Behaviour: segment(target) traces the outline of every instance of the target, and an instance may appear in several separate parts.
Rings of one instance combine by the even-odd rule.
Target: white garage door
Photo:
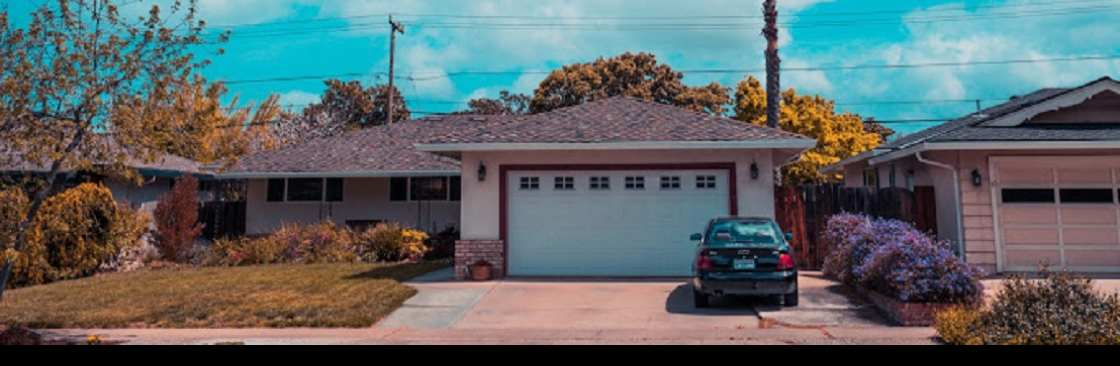
[[[1019,272],[1035,270],[1040,263],[1080,272],[1099,273],[1120,272],[1120,205],[1117,200],[1120,183],[1117,178],[1120,159],[1099,157],[1077,157],[1033,158],[994,158],[995,176],[1000,185],[995,188],[999,218],[1001,260],[1005,271]]]
[[[607,276],[630,277],[690,276],[695,244],[688,240],[691,234],[701,232],[709,220],[729,214],[729,180],[727,171],[575,171],[571,172],[517,172],[509,174],[508,230],[510,274],[516,276]]]

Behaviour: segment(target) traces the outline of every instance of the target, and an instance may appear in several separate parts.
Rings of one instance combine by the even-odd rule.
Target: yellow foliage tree
[[[799,95],[793,88],[782,93],[783,104],[781,110],[781,128],[786,131],[800,134],[817,139],[818,145],[804,155],[803,160],[799,163],[785,168],[783,172],[784,182],[792,185],[818,183],[841,178],[838,176],[824,176],[818,172],[823,167],[879,146],[884,141],[879,134],[868,131],[861,116],[850,113],[837,113],[834,101],[818,96]],[[738,85],[735,97],[735,119],[762,126],[766,126],[766,94],[761,82],[753,77],[749,77]]]

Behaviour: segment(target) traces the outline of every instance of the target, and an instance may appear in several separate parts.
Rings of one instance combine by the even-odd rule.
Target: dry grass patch
[[[34,328],[192,328],[305,327],[370,327],[400,306],[416,292],[401,282],[446,266],[441,264],[410,264],[388,265],[356,264],[333,264],[329,265],[288,265],[170,270],[109,275],[10,291],[0,306],[0,320],[4,325]]]

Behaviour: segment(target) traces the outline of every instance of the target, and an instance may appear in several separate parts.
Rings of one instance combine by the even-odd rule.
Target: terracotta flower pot
[[[470,266],[470,273],[472,281],[488,281],[492,280],[493,276],[493,265],[487,262],[480,262]]]

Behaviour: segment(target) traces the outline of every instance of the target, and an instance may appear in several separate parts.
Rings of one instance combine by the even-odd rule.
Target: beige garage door
[[[993,158],[993,173],[997,185],[993,187],[997,205],[1000,257],[1003,271],[1017,272],[1034,270],[1041,264],[1080,272],[1097,273],[1120,273],[1120,205],[1117,200],[1120,189],[1120,159],[1103,157],[1019,158]]]

